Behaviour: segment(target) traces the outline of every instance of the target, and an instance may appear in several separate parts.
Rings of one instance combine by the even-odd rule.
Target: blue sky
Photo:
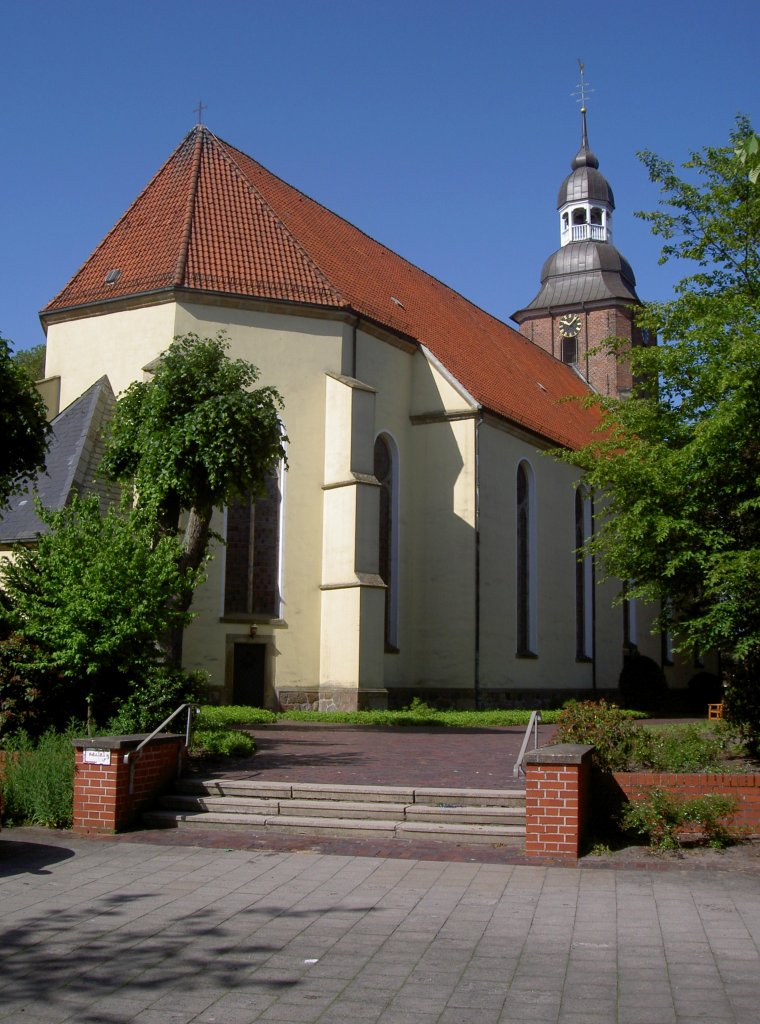
[[[504,320],[536,295],[542,261],[560,245],[555,196],[579,144],[578,57],[587,69],[590,142],[616,195],[615,243],[633,265],[641,298],[665,299],[685,267],[658,265],[659,244],[632,211],[655,208],[658,197],[635,153],[646,148],[679,163],[694,149],[725,143],[737,113],[744,112],[760,127],[760,4],[755,0],[619,3],[514,3],[510,0],[386,0],[382,4],[344,0],[216,0],[132,0],[119,4],[73,0],[50,2],[11,0],[0,14],[4,61],[2,188],[0,192],[0,332],[22,349],[45,339],[36,314],[64,285],[197,120],[193,110],[202,99],[207,126],[288,181]]]

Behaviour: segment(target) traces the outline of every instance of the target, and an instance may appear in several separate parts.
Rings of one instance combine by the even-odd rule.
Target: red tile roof
[[[110,300],[176,288],[297,302],[352,311],[425,346],[484,408],[555,442],[574,448],[585,443],[598,420],[596,413],[560,399],[589,394],[587,386],[571,369],[465,298],[280,179],[245,154],[218,139],[202,125],[190,133],[68,284],[42,311],[43,315]],[[116,282],[106,284],[106,276],[113,270],[121,271]]]

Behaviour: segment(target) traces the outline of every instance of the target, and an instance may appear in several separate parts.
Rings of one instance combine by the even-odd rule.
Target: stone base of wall
[[[477,702],[482,710],[505,709],[542,710],[559,707],[566,701],[573,699],[580,700],[605,699],[609,701],[619,703],[620,698],[618,690],[604,690],[545,688],[538,690],[507,688],[481,689],[478,702],[472,688],[453,689],[420,686],[416,687],[394,687],[388,689],[388,707],[394,711],[407,707],[415,697],[440,710],[474,710]]]
[[[732,774],[694,773],[662,773],[641,771],[628,773],[614,773],[614,779],[627,800],[632,801],[646,799],[650,790],[658,788],[680,799],[690,799],[713,794],[734,797],[738,802],[739,808],[731,823],[731,830],[739,835],[760,837],[760,773]]]
[[[361,689],[329,687],[319,689],[297,690],[280,690],[277,694],[279,706],[282,711],[294,710],[309,711],[337,711],[382,710],[388,708],[388,691],[384,689]]]

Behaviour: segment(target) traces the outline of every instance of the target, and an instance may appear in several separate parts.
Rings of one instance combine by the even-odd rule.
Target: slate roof
[[[639,304],[634,273],[629,263],[611,243],[585,240],[566,244],[550,256],[544,263],[541,273],[541,289],[528,306],[513,315],[520,323],[530,310],[544,311],[550,308],[555,310],[565,306],[579,306],[583,303],[606,302],[613,299],[628,304]]]
[[[54,313],[164,291],[186,290],[297,303],[354,313],[414,342],[424,345],[485,409],[571,449],[587,442],[597,414],[574,403],[561,403],[564,396],[589,394],[584,382],[572,370],[454,291],[284,181],[242,152],[215,137],[204,125],[192,130],[79,271],[41,313],[43,319]],[[107,283],[107,277],[118,270],[117,280]]]
[[[102,377],[81,396],[55,417],[51,423],[52,435],[46,461],[46,470],[20,495],[11,499],[8,509],[0,514],[0,544],[7,545],[18,542],[30,542],[47,529],[36,514],[34,498],[36,494],[45,508],[59,509],[67,505],[75,493],[99,493],[103,506],[118,498],[118,488],[99,478],[97,472],[103,453],[103,431],[112,415],[116,402],[108,377]]]

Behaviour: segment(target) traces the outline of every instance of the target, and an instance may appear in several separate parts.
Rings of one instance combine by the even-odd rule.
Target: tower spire
[[[588,142],[587,121],[587,95],[594,91],[585,80],[585,63],[579,58],[578,63],[580,75],[580,80],[573,95],[581,105],[581,124],[582,130],[581,145],[579,150],[571,164],[571,169],[576,170],[581,167],[586,166],[598,168],[599,161],[590,149]]]

